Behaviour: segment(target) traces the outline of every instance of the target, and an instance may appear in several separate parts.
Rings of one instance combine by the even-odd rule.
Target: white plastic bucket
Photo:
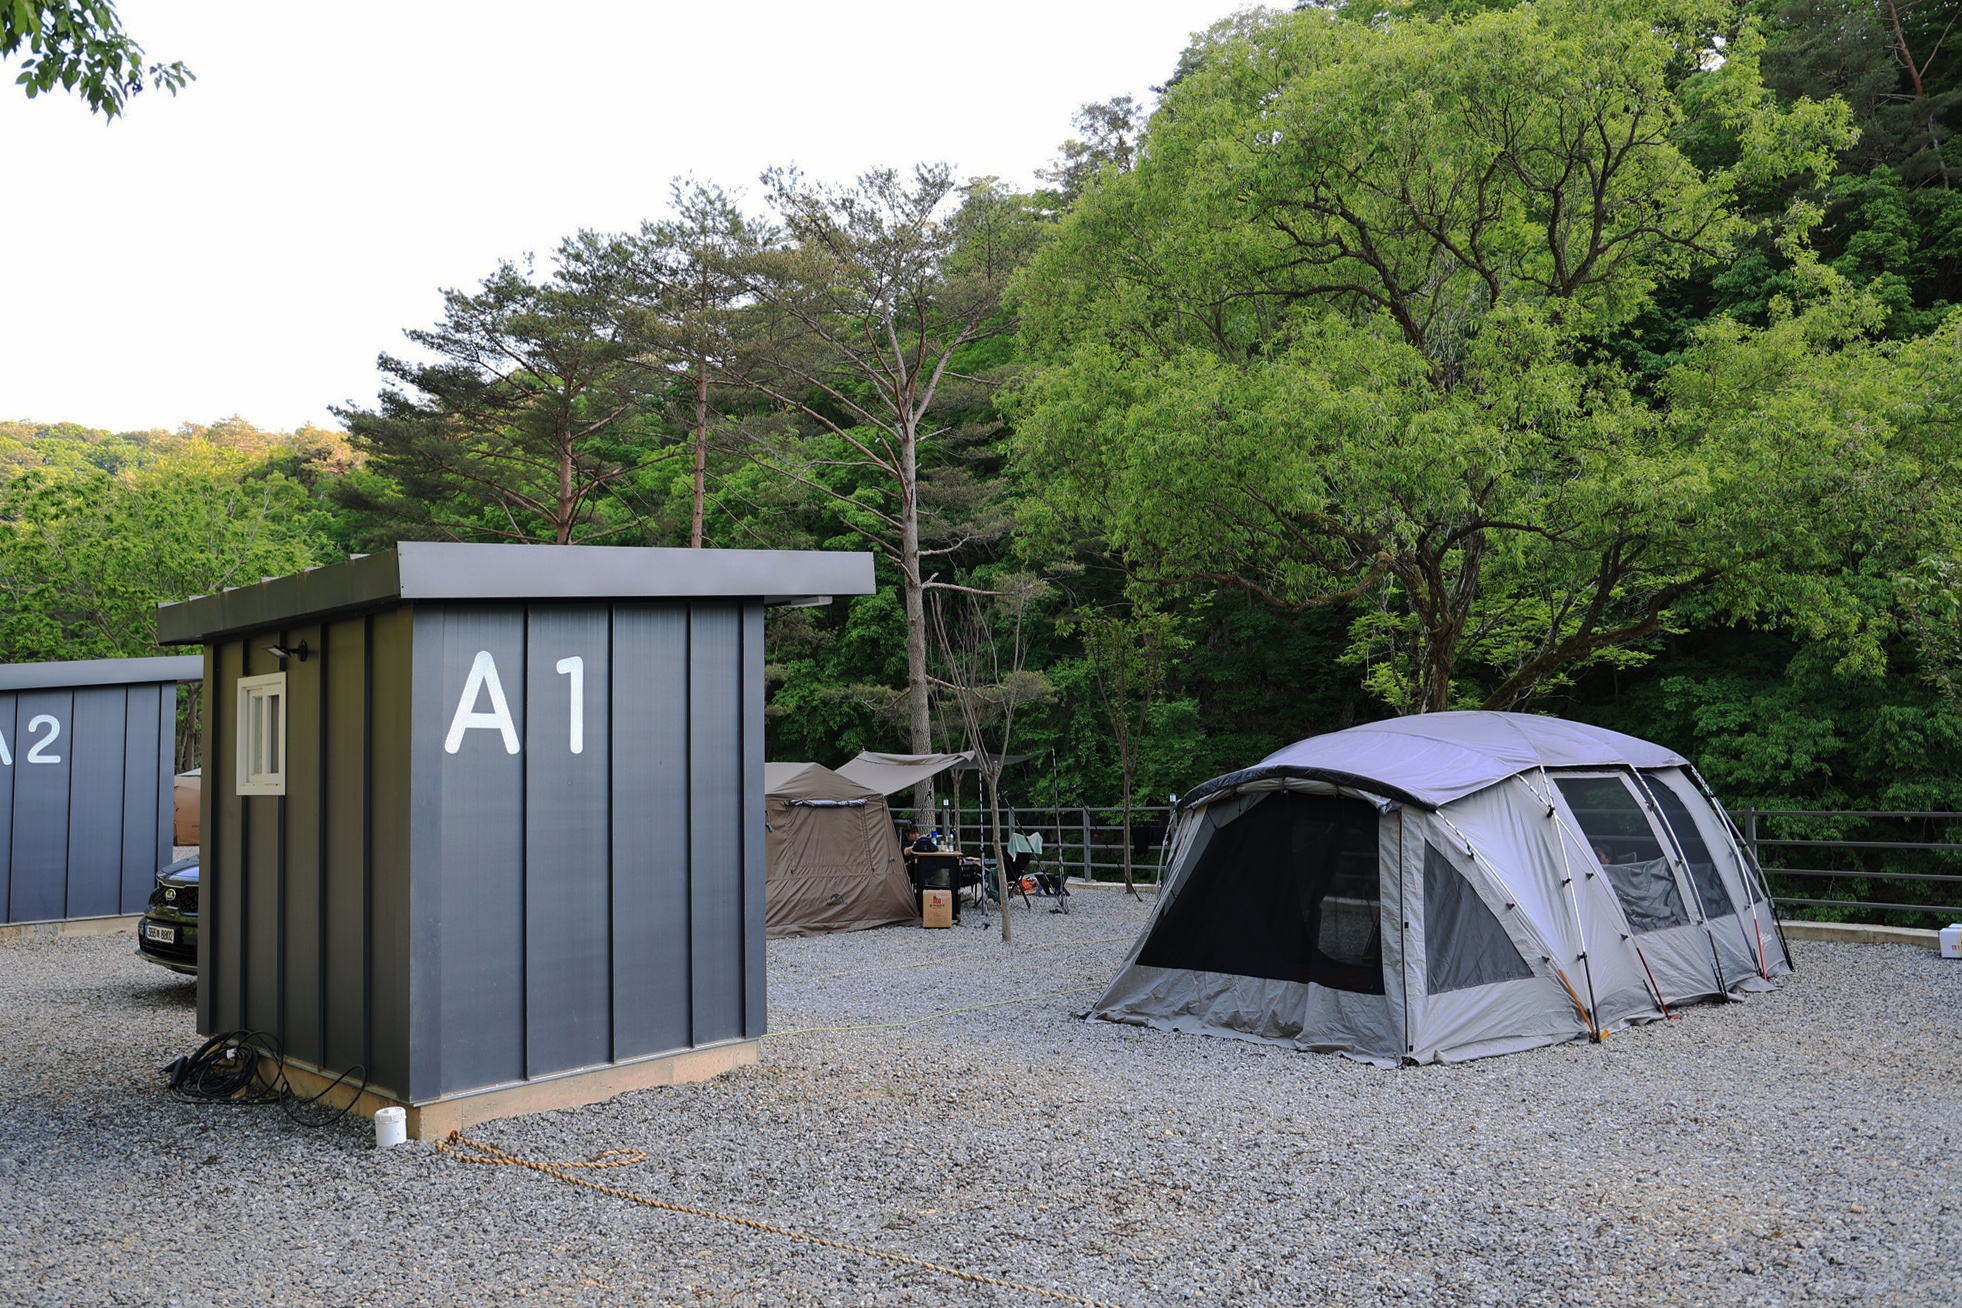
[[[377,1110],[374,1116],[375,1142],[377,1148],[394,1146],[406,1142],[406,1112],[402,1107],[387,1107]]]

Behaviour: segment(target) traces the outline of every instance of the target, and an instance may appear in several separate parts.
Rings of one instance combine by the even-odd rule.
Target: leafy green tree
[[[1006,758],[1014,741],[1017,718],[1028,706],[1046,702],[1054,693],[1047,675],[1027,667],[1034,610],[1051,595],[1051,588],[1038,578],[1023,573],[996,579],[990,592],[996,612],[991,615],[979,594],[934,595],[932,607],[936,641],[948,675],[934,681],[950,698],[982,784],[996,861],[996,896],[1002,908],[1001,939],[1012,940],[1007,873],[1009,858],[1001,820],[1000,784]],[[951,617],[945,611],[950,605],[959,607]]]
[[[1654,407],[1596,345],[1642,310],[1659,280],[1729,255],[1751,228],[1735,197],[1758,179],[1824,170],[1847,136],[1843,112],[1825,104],[1775,105],[1758,80],[1748,25],[1709,72],[1683,80],[1686,58],[1669,31],[1612,5],[1558,2],[1448,21],[1361,25],[1311,10],[1224,25],[1152,122],[1141,164],[1085,197],[1022,283],[1027,343],[1046,363],[1019,395],[1018,450],[1050,514],[1101,534],[1138,583],[1239,587],[1283,609],[1354,606],[1352,653],[1367,681],[1398,711],[1520,706],[1590,664],[1635,659],[1689,596],[1716,594],[1737,613],[1805,609],[1812,624],[1834,624],[1831,588],[1791,582],[1826,560],[1844,519],[1878,483],[1912,498],[1925,473],[1890,424],[1904,383],[1865,341],[1878,311],[1827,269],[1807,272],[1776,321],[1754,335],[1733,323],[1710,334]],[[1675,143],[1698,114],[1724,123],[1738,145],[1729,164],[1699,169]]]
[[[383,354],[378,366],[408,389],[384,389],[376,409],[335,408],[372,474],[337,486],[338,502],[373,516],[393,534],[560,544],[595,542],[639,531],[652,507],[640,490],[640,474],[677,453],[654,411],[663,379],[642,365],[647,348],[633,304],[637,282],[633,260],[617,241],[582,233],[561,245],[552,275],[536,279],[526,267],[506,262],[475,292],[445,291],[445,319],[432,329],[405,333],[436,361],[414,363]]]
[[[278,474],[250,479],[251,461],[242,454],[190,440],[153,466],[115,475],[97,470],[29,470],[0,488],[0,660],[17,661],[139,656],[167,652],[156,644],[155,606],[327,562],[332,552],[318,530],[318,513],[300,485]]]
[[[147,62],[143,49],[125,32],[112,0],[11,0],[0,7],[0,59],[28,52],[15,83],[24,87],[30,99],[59,85],[80,95],[91,110],[111,120],[126,110],[128,100],[148,87],[175,93],[196,77],[184,64]]]
[[[1037,169],[1036,176],[1052,187],[1058,209],[1070,208],[1106,167],[1122,173],[1133,166],[1138,138],[1144,124],[1145,112],[1132,96],[1122,95],[1108,101],[1083,104],[1072,120],[1077,133],[1062,144],[1059,155],[1047,169]]]
[[[711,183],[671,184],[671,219],[647,223],[627,243],[637,261],[643,314],[640,325],[649,350],[645,361],[670,381],[670,393],[681,391],[680,424],[687,428],[693,453],[689,545],[699,549],[705,542],[711,434],[718,417],[712,394],[737,353],[736,334],[742,329],[745,265],[776,240],[776,233],[748,218],[729,194]]]
[[[1821,100],[1836,96],[1849,104],[1860,136],[1846,147],[1844,158],[1849,171],[1864,172],[1887,166],[1913,185],[1953,186],[1958,179],[1950,142],[1962,107],[1962,49],[1950,42],[1956,36],[1957,12],[1950,0],[1795,0],[1775,10],[1768,27],[1769,43],[1764,59],[1766,82],[1783,95]]]
[[[950,524],[939,540],[923,502],[923,471],[950,431],[948,392],[980,384],[957,365],[963,351],[1012,326],[1001,314],[1001,293],[1033,239],[1026,207],[989,179],[960,187],[946,165],[928,165],[904,177],[892,169],[869,172],[844,189],[815,185],[789,169],[764,175],[787,240],[744,261],[743,289],[751,304],[738,355],[717,368],[722,382],[766,401],[787,422],[751,431],[748,457],[836,505],[843,526],[870,544],[897,575],[905,607],[909,730],[913,752],[933,751],[926,594],[955,586],[928,571],[978,534],[970,524]],[[931,783],[921,787],[921,805],[931,807]]]
[[[1132,821],[1133,786],[1156,708],[1160,704],[1176,638],[1173,622],[1169,614],[1142,612],[1128,618],[1095,615],[1084,618],[1075,627],[1100,700],[1107,715],[1120,771],[1125,887],[1134,897]]]

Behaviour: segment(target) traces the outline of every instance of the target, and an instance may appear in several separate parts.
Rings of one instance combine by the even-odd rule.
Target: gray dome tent
[[[1092,1018],[1244,1038],[1347,1055],[1375,1063],[1454,1061],[1593,1036],[1664,1015],[1669,1005],[1771,988],[1771,977],[1792,970],[1760,878],[1729,821],[1686,760],[1665,748],[1608,730],[1550,718],[1495,712],[1450,712],[1393,719],[1301,741],[1247,769],[1208,781],[1182,798],[1160,901],[1125,964],[1089,1014]]]

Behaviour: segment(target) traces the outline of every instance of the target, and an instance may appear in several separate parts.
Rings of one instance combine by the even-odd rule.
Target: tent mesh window
[[[1528,978],[1533,974],[1496,917],[1444,855],[1426,841],[1424,873],[1424,944],[1426,956],[1426,992],[1433,995],[1498,982]]]
[[[1619,777],[1558,777],[1559,787],[1615,891],[1633,932],[1640,934],[1686,924],[1690,922],[1672,872],[1655,833],[1633,792]]]
[[[1363,994],[1383,994],[1376,809],[1359,799],[1282,793],[1268,796],[1216,833],[1179,891],[1160,916],[1138,959],[1143,965],[1172,969],[1204,971],[1318,985]]]
[[[1651,779],[1650,785],[1666,820],[1688,862],[1690,876],[1706,920],[1732,915],[1736,912],[1713,859],[1683,799],[1659,779]]]

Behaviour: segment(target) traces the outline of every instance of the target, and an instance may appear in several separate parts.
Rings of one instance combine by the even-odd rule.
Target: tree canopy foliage
[[[1641,12],[1559,3],[1478,12],[1460,21],[1359,23],[1314,9],[1233,22],[1165,99],[1137,169],[1109,178],[1062,222],[1021,283],[1028,339],[1041,363],[1020,393],[1017,450],[1057,530],[1096,535],[1139,583],[1238,587],[1285,610],[1338,605],[1355,614],[1347,657],[1398,711],[1524,707],[1593,663],[1626,661],[1696,598],[1735,618],[1769,617],[1859,642],[1862,626],[1829,578],[1863,536],[1906,560],[1933,546],[1957,486],[1911,413],[1917,377],[1962,367],[1946,335],[1901,355],[1872,344],[1879,303],[1813,260],[1763,328],[1718,319],[1695,333],[1652,399],[1601,345],[1645,310],[1659,284],[1733,255],[1755,227],[1738,198],[1748,186],[1824,174],[1851,135],[1843,105],[1777,102],[1757,77],[1755,36],[1736,32],[1713,71],[1683,80],[1679,68],[1713,61]],[[1679,142],[1712,124],[1736,142],[1730,162],[1698,167]],[[1800,198],[1782,218],[1791,245],[1815,216]]]
[[[409,389],[387,389],[373,411],[351,405],[337,409],[374,476],[346,481],[336,492],[344,504],[378,519],[385,530],[401,536],[564,544],[635,538],[646,513],[638,499],[645,470],[677,453],[648,402],[664,383],[639,362],[646,350],[632,308],[632,265],[617,243],[584,233],[561,245],[553,274],[539,279],[527,268],[507,261],[475,292],[445,291],[445,318],[437,327],[405,333],[433,362],[407,361],[384,353],[379,368]]]
[[[112,0],[11,0],[0,7],[0,59],[26,53],[16,80],[30,99],[59,86],[80,96],[92,111],[112,119],[125,111],[129,99],[148,87],[175,93],[196,77],[182,62],[149,62],[143,50],[124,30]]]

